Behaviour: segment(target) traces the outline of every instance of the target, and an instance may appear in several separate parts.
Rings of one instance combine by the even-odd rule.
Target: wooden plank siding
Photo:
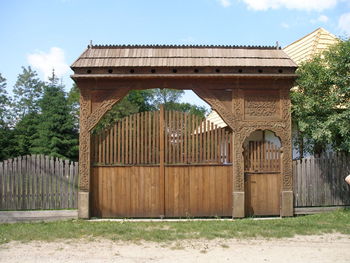
[[[344,180],[346,176],[350,174],[350,156],[343,154],[325,154],[317,158],[311,157],[293,161],[294,196],[294,207],[310,207],[333,206],[350,206],[350,187]]]
[[[133,166],[115,167],[111,166],[105,167],[93,167],[92,172],[92,187],[91,191],[92,209],[92,216],[103,217],[181,217],[216,216],[231,216],[232,210],[232,166],[208,166],[201,165],[197,166],[174,166],[165,168],[165,186],[163,186],[159,167],[153,166]],[[161,196],[163,191],[166,196]]]
[[[78,163],[42,155],[28,155],[14,158],[0,162],[0,210],[25,210],[48,209],[54,209],[77,208],[78,168]]]
[[[232,166],[210,166],[200,165],[198,166],[178,166],[166,167],[165,172],[166,187],[165,196],[165,205],[166,209],[165,214],[168,217],[192,217],[215,216],[232,216]]]
[[[173,165],[196,164],[228,164],[232,162],[231,153],[231,146],[232,134],[228,131],[198,117],[198,116],[180,112],[170,111],[164,111],[162,114],[158,111],[154,112],[143,112],[128,116],[104,129],[92,135],[93,149],[92,162],[94,166],[117,165],[150,165],[159,164],[160,160],[159,152],[164,151],[164,163]],[[160,149],[160,133],[164,139],[164,144],[163,149]]]
[[[232,168],[231,145],[232,135],[228,131],[202,119],[197,116],[185,113],[173,111],[165,111],[162,105],[160,111],[136,113],[120,120],[105,129],[93,134],[92,178],[91,185],[92,215],[99,217],[165,217],[208,216],[232,216]],[[99,140],[100,137],[105,138],[105,134],[113,137],[109,144]]]
[[[268,141],[249,141],[245,150],[244,149],[245,171],[245,210],[246,216],[255,216],[280,215],[281,176],[281,155],[280,148]]]
[[[161,204],[162,200],[159,198],[161,190],[159,167],[127,166],[129,167],[94,167],[92,170],[92,185],[91,189],[92,211],[92,216],[103,217],[158,217],[164,213]]]

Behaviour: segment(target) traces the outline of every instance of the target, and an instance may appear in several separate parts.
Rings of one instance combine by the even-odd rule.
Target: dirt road
[[[335,234],[329,234],[320,236],[302,236],[286,239],[261,239],[239,240],[235,239],[197,240],[191,240],[168,243],[138,242],[140,243],[103,240],[94,240],[90,239],[78,240],[62,240],[58,242],[39,242],[35,241],[27,243],[12,242],[0,246],[0,262],[85,262],[165,262],[169,263],[174,262],[274,262],[282,263],[287,262],[295,263],[300,262],[314,263],[329,262],[350,262],[350,236]]]

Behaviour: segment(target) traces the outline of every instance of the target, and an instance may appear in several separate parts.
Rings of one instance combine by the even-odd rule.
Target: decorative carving
[[[90,114],[91,110],[91,101],[90,90],[83,88],[80,91],[80,124],[79,147],[79,187],[80,191],[89,191],[90,166],[90,133],[88,129],[88,118]]]
[[[272,97],[260,94],[261,95],[247,96],[245,98],[245,113],[246,117],[273,117],[277,115],[278,113],[278,103],[277,99]]]
[[[121,89],[112,90],[111,92],[107,92],[101,96],[98,101],[100,101],[100,103],[89,117],[88,120],[88,130],[91,131],[98,123],[105,113],[111,109],[115,103],[116,103],[120,100],[125,96],[126,96],[130,89],[126,88],[119,88]]]
[[[246,138],[253,132],[257,130],[269,130],[273,132],[280,138],[283,149],[282,160],[282,190],[292,190],[292,168],[291,164],[292,156],[291,137],[288,122],[288,120],[282,122],[260,122],[256,123],[252,122],[239,122],[237,131],[235,135],[234,147],[235,153],[235,158],[236,158],[234,163],[236,167],[234,167],[235,172],[234,189],[236,191],[244,191],[244,167],[243,148],[243,144]]]
[[[89,191],[90,185],[89,186],[90,178],[90,160],[91,136],[90,132],[93,128],[99,121],[106,112],[112,108],[112,106],[125,96],[128,92],[130,90],[126,88],[114,90],[110,92],[105,93],[102,98],[99,99],[100,103],[91,114],[91,90],[83,88],[80,91],[80,123],[79,152],[79,187],[80,191]]]
[[[292,156],[290,107],[289,90],[283,87],[279,90],[279,95],[275,93],[273,100],[267,92],[264,96],[251,96],[246,94],[247,89],[243,89],[238,85],[232,91],[232,104],[222,102],[223,97],[217,96],[206,86],[198,88],[193,84],[193,91],[212,106],[234,132],[233,135],[233,188],[235,192],[244,192],[244,169],[243,146],[244,141],[254,130],[271,130],[280,138],[282,145],[283,152],[282,157],[282,191],[291,191],[293,186],[292,175]],[[81,88],[80,135],[79,171],[80,175],[80,179],[79,183],[81,191],[89,191],[90,167],[90,132],[108,110],[128,93],[131,86],[137,82],[130,79],[130,86],[121,88],[106,90],[106,93],[99,94],[98,100],[95,99],[93,112],[91,112],[91,90],[87,89],[92,87]],[[146,85],[143,81],[138,82],[141,88],[151,87]],[[184,88],[176,82],[172,82],[178,88]]]
[[[236,120],[242,120],[243,116],[243,101],[244,103],[243,95],[243,91],[240,89],[233,89],[233,113],[235,117]]]
[[[216,111],[229,127],[233,130],[235,129],[235,124],[234,126],[235,120],[232,111],[228,110],[218,98],[207,89],[195,88],[191,89],[200,97],[204,100]]]

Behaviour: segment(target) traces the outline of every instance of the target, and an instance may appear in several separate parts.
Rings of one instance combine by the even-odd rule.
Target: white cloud
[[[289,24],[288,24],[284,22],[280,24],[282,25],[281,26],[284,28],[289,28],[290,27]]]
[[[340,0],[240,0],[247,4],[250,9],[262,11],[270,9],[277,9],[282,8],[302,10],[309,11],[320,11],[334,7]]]
[[[228,8],[231,4],[230,0],[218,0],[221,5],[226,8],[227,6]]]
[[[69,68],[68,64],[66,64],[65,60],[64,51],[60,48],[56,47],[52,47],[48,53],[42,52],[44,51],[39,51],[35,53],[29,54],[27,57],[28,63],[34,68],[38,70],[43,73],[45,80],[47,80],[52,74],[52,70],[54,69],[57,77],[61,77],[66,74],[69,70]]]
[[[326,23],[330,20],[329,19],[326,15],[320,15],[317,20],[320,22],[325,23]]]
[[[342,15],[341,15],[340,19],[339,17],[338,25],[339,29],[343,32],[341,33],[345,33],[349,35],[350,35],[350,13],[346,13]]]
[[[311,19],[310,22],[314,24],[319,22],[322,23],[327,23],[329,21],[329,17],[328,17],[325,15],[321,15],[316,19]]]

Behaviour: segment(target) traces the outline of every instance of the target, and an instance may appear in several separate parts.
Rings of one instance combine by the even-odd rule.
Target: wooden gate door
[[[198,216],[230,216],[232,207],[232,167],[230,150],[231,144],[231,133],[210,123],[194,115],[172,111],[164,111],[162,106],[160,111],[138,113],[127,117],[117,122],[111,126],[94,134],[92,138],[92,145],[91,206],[92,216],[103,217],[175,217]]]
[[[281,185],[280,180],[281,180],[280,148],[268,141],[250,141],[247,148],[244,153],[245,167],[245,206],[246,216],[257,216],[280,215],[280,197]]]

